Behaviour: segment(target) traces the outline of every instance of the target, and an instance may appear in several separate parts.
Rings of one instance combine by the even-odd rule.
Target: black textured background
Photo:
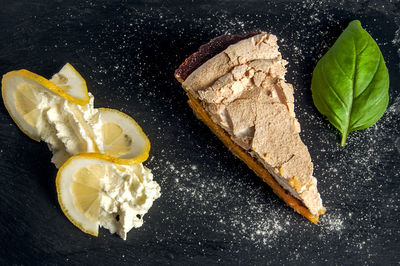
[[[399,69],[400,43],[400,1],[305,1],[115,1],[0,1],[0,75],[15,69],[25,68],[50,78],[66,62],[71,62],[86,80],[89,89],[95,96],[95,106],[116,108],[134,117],[148,135],[152,143],[151,156],[145,165],[151,168],[162,189],[162,194],[145,218],[143,227],[131,231],[126,242],[102,229],[98,238],[82,233],[65,218],[57,202],[55,184],[56,169],[50,162],[51,155],[45,144],[32,141],[18,130],[1,103],[0,112],[0,264],[32,265],[37,264],[175,264],[352,264],[398,264],[400,260],[399,190],[400,180],[400,73]],[[262,181],[228,151],[202,123],[196,120],[186,102],[186,96],[173,76],[174,69],[203,43],[216,36],[227,33],[247,33],[256,30],[265,30],[277,35],[283,57],[289,61],[287,80],[295,85],[296,113],[302,128],[302,138],[309,148],[315,167],[315,174],[327,211],[317,226],[312,224],[283,204]],[[318,60],[352,19],[360,19],[363,26],[379,44],[388,67],[391,79],[389,108],[381,120],[369,129],[350,134],[346,146],[342,149],[338,132],[318,113],[313,105],[309,88],[312,70]]]

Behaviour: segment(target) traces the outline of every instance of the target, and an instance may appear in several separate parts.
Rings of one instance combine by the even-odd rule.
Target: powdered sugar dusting
[[[63,1],[54,1],[44,8],[37,4],[33,20],[41,22],[40,28],[31,22],[24,13],[6,18],[15,21],[16,28],[3,29],[11,45],[1,45],[3,66],[15,64],[15,68],[26,68],[39,73],[46,69],[49,76],[67,60],[86,78],[89,90],[96,96],[95,105],[118,109],[134,117],[149,137],[152,145],[150,159],[144,164],[153,170],[155,180],[161,184],[162,196],[153,206],[142,228],[130,234],[126,243],[117,242],[107,234],[95,240],[83,237],[76,247],[66,251],[63,245],[51,246],[52,252],[66,255],[66,261],[77,264],[82,263],[82,246],[88,256],[109,255],[114,260],[119,251],[120,262],[175,264],[203,263],[246,264],[357,264],[380,263],[383,256],[400,260],[397,249],[400,232],[397,222],[392,220],[399,215],[400,131],[400,103],[398,81],[399,35],[398,4],[393,1],[329,1],[296,0],[256,2],[252,1],[220,1],[219,6],[203,1],[195,1],[190,5],[179,3],[168,5],[162,1],[141,1],[137,3],[126,1],[82,1],[74,7]],[[243,163],[234,157],[206,127],[196,119],[186,102],[186,95],[173,76],[174,71],[185,58],[197,50],[200,45],[219,35],[228,33],[237,34],[252,32],[262,30],[276,34],[282,55],[289,63],[286,79],[295,86],[295,111],[302,128],[301,137],[311,152],[318,186],[328,213],[321,216],[319,225],[314,225],[288,207]],[[309,87],[313,68],[351,19],[359,19],[381,47],[391,75],[390,105],[382,119],[371,128],[350,134],[345,148],[339,145],[339,133],[314,108]],[[1,150],[1,154],[16,153],[8,143]],[[17,50],[20,56],[7,61],[2,54],[15,54]],[[65,234],[72,242],[80,231]],[[50,32],[52,44],[34,45],[49,39]],[[102,248],[97,253],[93,249],[93,241]],[[53,215],[63,215],[55,206]],[[44,243],[59,243],[60,239],[49,241]],[[25,153],[18,151],[18,160]]]
[[[290,226],[290,221],[282,223],[278,210],[274,210],[256,196],[264,192],[261,188],[254,190],[250,184],[242,183],[237,180],[218,180],[218,172],[215,176],[204,176],[204,172],[207,165],[201,167],[188,163],[181,163],[164,160],[159,158],[153,168],[155,172],[162,171],[159,175],[164,177],[160,184],[169,186],[173,194],[167,196],[173,205],[179,206],[188,216],[202,217],[206,216],[210,222],[206,229],[218,235],[226,235],[226,238],[234,237],[234,242],[249,241],[262,245],[269,244],[273,244],[278,238],[287,233],[287,227]],[[218,171],[228,174],[230,173],[217,166]],[[226,217],[226,206],[230,206],[229,215]],[[243,189],[249,192],[245,194],[240,193]],[[170,178],[171,174],[175,177],[172,183]],[[153,156],[151,163],[155,160]],[[164,167],[158,166],[161,163]],[[172,216],[167,219],[174,219]],[[235,202],[240,201],[240,205]]]

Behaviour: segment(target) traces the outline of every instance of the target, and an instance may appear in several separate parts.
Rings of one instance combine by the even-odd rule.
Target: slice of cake
[[[175,76],[181,83],[189,98],[188,102],[194,112],[223,142],[233,153],[241,159],[259,176],[272,187],[274,192],[296,211],[315,223],[318,222],[319,215],[325,212],[317,187],[317,180],[312,176],[313,166],[309,152],[299,136],[300,126],[295,116],[294,109],[293,86],[285,81],[286,61],[282,59],[278,48],[276,35],[261,32],[244,35],[227,35],[221,36],[200,47],[199,51],[190,56],[175,72]]]

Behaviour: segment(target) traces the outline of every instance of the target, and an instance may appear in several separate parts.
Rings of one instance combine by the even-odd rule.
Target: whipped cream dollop
[[[103,188],[101,197],[99,221],[100,226],[106,228],[112,233],[118,233],[125,241],[128,232],[133,228],[141,227],[143,223],[143,217],[148,211],[156,198],[160,197],[160,186],[153,180],[153,176],[150,170],[141,164],[136,165],[128,165],[110,166],[111,168],[105,176],[103,180]]]
[[[96,152],[96,147],[100,147],[103,145],[97,145],[95,134],[93,134],[93,128],[101,128],[102,123],[99,117],[98,110],[94,108],[94,99],[93,95],[89,93],[90,100],[88,104],[83,106],[73,103],[52,93],[43,90],[38,92],[38,97],[40,100],[38,107],[41,113],[37,122],[36,127],[41,138],[41,140],[47,143],[49,148],[53,152],[52,162],[58,169],[69,157],[84,152]]]

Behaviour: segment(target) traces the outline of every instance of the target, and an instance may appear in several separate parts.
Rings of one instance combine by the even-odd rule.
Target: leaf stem
[[[346,132],[342,133],[341,146],[345,146],[346,145],[346,141],[348,134],[347,130]]]

